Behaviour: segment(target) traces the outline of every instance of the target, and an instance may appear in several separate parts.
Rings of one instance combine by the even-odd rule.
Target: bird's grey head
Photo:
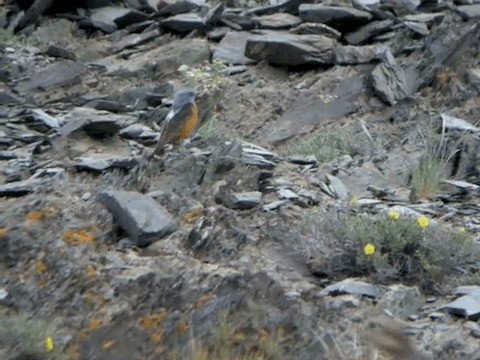
[[[183,90],[176,92],[174,98],[174,103],[193,103],[195,100],[196,93],[192,90]]]

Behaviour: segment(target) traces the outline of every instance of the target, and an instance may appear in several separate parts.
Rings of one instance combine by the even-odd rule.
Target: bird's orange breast
[[[196,130],[199,118],[198,113],[198,108],[196,104],[193,104],[191,114],[185,121],[179,132],[177,134],[177,139],[178,137],[180,141],[186,139],[191,136],[194,132]]]

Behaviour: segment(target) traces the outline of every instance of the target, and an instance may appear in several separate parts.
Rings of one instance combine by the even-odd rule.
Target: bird
[[[157,143],[154,153],[156,155],[160,155],[163,153],[165,146],[169,144],[178,145],[191,136],[195,131],[199,123],[199,111],[196,102],[196,93],[192,90],[180,90],[175,93],[172,108],[165,118],[163,130]]]

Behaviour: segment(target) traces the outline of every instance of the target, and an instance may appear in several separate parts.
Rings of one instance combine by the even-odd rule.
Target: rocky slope
[[[316,2],[291,0],[261,5],[245,2],[73,1],[1,1],[0,78],[0,358],[13,359],[476,359],[480,354],[479,213],[478,115],[480,85],[478,3],[391,1]],[[197,91],[202,125],[192,140],[157,157],[151,156],[175,90],[190,87]]]

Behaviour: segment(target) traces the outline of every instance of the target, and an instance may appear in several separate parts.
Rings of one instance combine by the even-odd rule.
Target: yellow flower
[[[393,220],[398,220],[400,217],[400,213],[396,212],[398,211],[390,210],[388,213],[389,218]]]
[[[357,205],[358,201],[358,199],[354,197],[353,197],[350,202],[350,205],[353,206]]]
[[[466,232],[466,228],[462,226],[458,228],[459,233],[465,233]]]
[[[425,227],[429,226],[430,221],[425,215],[421,215],[417,220],[418,225],[422,228],[427,228]]]
[[[375,250],[375,246],[371,243],[367,243],[364,248],[364,251],[365,255],[369,256],[374,254],[376,249]]]
[[[45,340],[45,350],[48,352],[52,352],[54,349],[54,342],[52,337],[48,336]]]

